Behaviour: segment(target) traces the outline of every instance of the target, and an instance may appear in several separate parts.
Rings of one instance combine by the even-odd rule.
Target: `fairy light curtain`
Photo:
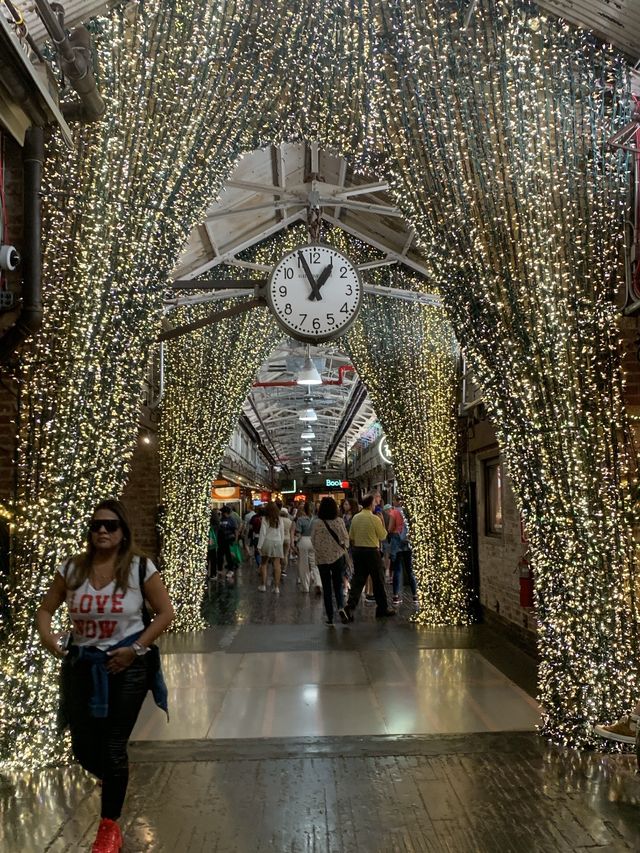
[[[465,558],[465,542],[458,511],[457,436],[455,412],[457,347],[449,324],[442,309],[369,295],[353,328],[345,337],[346,348],[369,393],[385,432],[393,459],[394,472],[410,518],[413,561],[422,609],[416,618],[420,623],[431,625],[462,625],[470,622],[469,592]],[[396,274],[392,283],[396,285],[402,281],[402,274]]]
[[[457,347],[449,324],[441,309],[367,296],[362,314],[351,332],[336,342],[347,351],[371,396],[394,455],[394,471],[404,493],[410,514],[414,559],[422,606],[418,621],[432,625],[456,625],[469,623],[469,613],[463,541],[457,507],[457,492],[455,399]],[[164,556],[165,570],[180,628],[193,629],[202,626],[201,608],[205,590],[206,528],[209,490],[245,396],[242,392],[275,342],[272,322],[253,325],[253,318],[269,315],[251,313],[242,326],[253,345],[243,357],[244,337],[236,343],[237,328],[228,320],[205,333],[185,337],[172,344],[167,363],[167,387],[162,419],[161,457],[167,508]],[[307,241],[306,229],[301,224],[241,254],[242,260],[272,267],[284,254]],[[358,264],[382,255],[336,227],[323,232],[321,240],[345,252]],[[415,291],[425,284],[418,276],[406,270],[385,267],[367,272],[368,282]],[[207,273],[206,277],[245,277],[247,271],[222,265]],[[209,309],[201,305],[180,323],[205,315]]]
[[[440,285],[451,322],[478,379],[497,434],[526,527],[535,574],[541,662],[539,680],[544,732],[562,742],[581,745],[589,740],[590,722],[620,712],[637,693],[637,610],[634,592],[637,576],[628,516],[630,507],[625,478],[631,469],[613,301],[619,255],[627,167],[619,154],[607,148],[606,136],[627,111],[625,65],[610,49],[560,23],[548,21],[532,3],[489,0],[478,3],[470,28],[462,32],[459,3],[398,1],[381,10],[377,96],[394,184],[418,231]]]
[[[625,171],[604,145],[606,130],[622,109],[616,93],[624,91],[623,63],[565,25],[546,21],[525,1],[480,0],[469,31],[461,32],[462,5],[455,0],[375,2],[323,0],[189,4],[175,0],[121,4],[93,25],[107,115],[101,124],[77,129],[77,152],[50,152],[45,179],[45,324],[20,371],[21,411],[13,568],[8,591],[13,616],[2,649],[0,757],[23,768],[49,762],[64,754],[52,732],[56,664],[41,651],[32,631],[34,612],[58,560],[81,541],[85,520],[95,499],[121,490],[136,431],[138,397],[166,281],[181,247],[238,156],[261,142],[308,137],[347,153],[365,152],[376,169],[385,158],[397,198],[417,227],[453,324],[486,393],[527,526],[536,567],[542,655],[541,686],[546,732],[568,742],[582,742],[594,717],[619,710],[630,697],[637,622],[630,591],[634,578],[621,472],[626,464],[616,333],[609,305]]]
[[[76,127],[76,150],[71,156],[55,138],[49,142],[44,183],[44,326],[24,360],[19,375],[21,394],[12,573],[7,585],[12,619],[3,627],[0,730],[0,762],[22,768],[50,763],[66,755],[66,747],[54,735],[57,664],[41,649],[34,632],[34,613],[60,559],[80,546],[90,508],[100,497],[121,492],[136,436],[140,394],[166,285],[182,246],[242,152],[253,150],[263,140],[331,133],[332,144],[355,150],[361,147],[371,119],[362,58],[368,55],[365,5],[355,2],[345,16],[342,4],[311,1],[274,4],[241,0],[235,3],[185,3],[180,0],[151,0],[120,5],[91,23],[99,69],[98,84],[107,105],[106,117],[96,125]],[[324,64],[306,75],[310,55]]]
[[[254,310],[246,314],[222,320],[213,325],[172,341],[167,345],[166,366],[167,378],[160,425],[159,444],[165,513],[163,523],[163,576],[176,612],[174,630],[192,630],[204,627],[201,609],[206,583],[206,555],[211,489],[244,402],[257,371],[282,335],[271,315],[264,309]],[[209,305],[180,311],[179,322],[191,322],[211,310]]]

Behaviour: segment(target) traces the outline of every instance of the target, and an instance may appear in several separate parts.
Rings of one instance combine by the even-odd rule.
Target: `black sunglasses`
[[[102,527],[109,533],[113,533],[119,529],[121,525],[120,519],[99,519],[97,520],[92,520],[89,525],[89,530],[93,533],[98,533]]]

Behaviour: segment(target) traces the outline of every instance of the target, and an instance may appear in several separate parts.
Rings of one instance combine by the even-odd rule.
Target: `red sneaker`
[[[103,818],[100,823],[96,837],[92,849],[92,853],[119,853],[122,847],[123,843],[122,835],[118,823],[110,819]]]

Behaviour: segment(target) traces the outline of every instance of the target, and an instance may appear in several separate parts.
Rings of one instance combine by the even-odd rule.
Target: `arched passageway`
[[[584,743],[594,718],[629,701],[637,640],[636,573],[624,482],[631,468],[610,298],[627,164],[603,145],[607,128],[626,116],[624,65],[610,49],[541,15],[530,4],[484,1],[465,31],[457,3],[323,4],[238,4],[232,8],[203,3],[178,15],[172,2],[115,10],[94,25],[108,111],[103,125],[79,130],[76,154],[59,151],[46,177],[46,327],[20,366],[21,421],[15,521],[16,541],[10,596],[12,619],[4,652],[11,711],[3,720],[2,755],[53,757],[47,725],[34,738],[32,723],[52,710],[52,667],[35,644],[31,617],[47,578],[70,542],[78,542],[82,521],[97,495],[121,490],[132,448],[140,387],[167,280],[189,230],[228,175],[236,158],[265,140],[306,138],[336,146],[387,175],[400,207],[414,225],[457,336],[463,343],[493,415],[528,533],[536,569],[542,663],[540,686],[545,732],[569,743]]]

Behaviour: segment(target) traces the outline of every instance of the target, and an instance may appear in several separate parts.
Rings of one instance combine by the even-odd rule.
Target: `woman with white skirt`
[[[262,593],[266,591],[268,564],[273,563],[274,593],[280,594],[281,561],[283,557],[284,529],[284,521],[280,514],[280,510],[274,502],[270,502],[266,507],[260,530],[257,547],[262,559],[260,567],[262,583],[258,588]]]
[[[311,531],[315,520],[311,515],[311,508],[309,503],[305,503],[303,508],[298,513],[296,521],[296,530],[299,535],[298,548],[298,573],[301,592],[308,593],[311,586],[315,587],[315,592],[319,595],[322,591],[320,575],[316,563],[316,559],[311,537]]]

